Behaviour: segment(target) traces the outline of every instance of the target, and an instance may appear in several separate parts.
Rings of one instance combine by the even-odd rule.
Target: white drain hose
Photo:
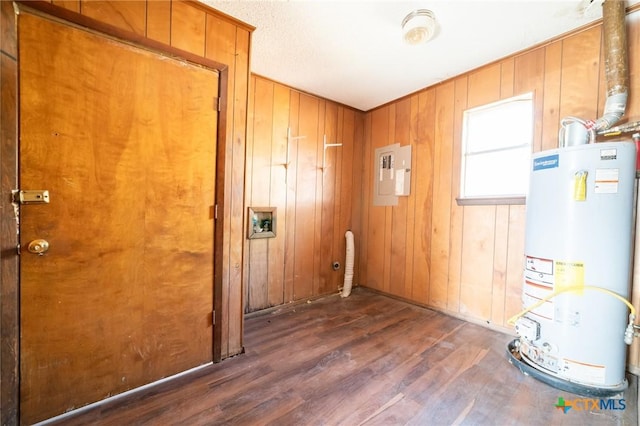
[[[345,270],[344,283],[342,288],[341,297],[347,297],[350,295],[352,287],[354,264],[354,237],[352,231],[346,231],[345,235],[346,241],[346,247]]]

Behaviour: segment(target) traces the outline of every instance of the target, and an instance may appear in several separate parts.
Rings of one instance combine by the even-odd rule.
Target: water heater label
[[[552,293],[554,280],[554,261],[550,259],[539,258],[531,256],[526,256],[526,264],[524,274],[523,293],[522,297],[524,306],[532,306],[539,302]],[[552,321],[554,318],[554,307],[553,300],[550,300],[531,310],[531,313],[539,317]]]
[[[579,262],[555,261],[555,285],[554,290],[556,291],[568,288],[581,288],[585,286],[584,271],[584,262]]]
[[[560,375],[575,380],[592,384],[605,384],[606,368],[604,365],[596,365],[588,363],[567,359],[563,359],[561,363]]]
[[[619,169],[615,168],[610,169],[606,168],[601,169],[596,169],[594,191],[602,194],[609,193],[609,194],[618,192],[619,176]]]
[[[617,159],[617,149],[615,148],[610,148],[608,149],[601,149],[600,152],[600,156],[601,160],[613,160]]]
[[[533,159],[533,171],[555,168],[559,167],[559,154],[555,154]]]
[[[530,256],[526,256],[526,269],[535,272],[543,274],[553,274],[553,260],[549,259],[538,258]]]

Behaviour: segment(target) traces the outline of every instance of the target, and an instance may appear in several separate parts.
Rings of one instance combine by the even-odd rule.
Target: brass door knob
[[[35,254],[42,255],[49,249],[49,242],[43,239],[37,239],[32,241],[31,241],[28,246],[28,251],[31,253]]]

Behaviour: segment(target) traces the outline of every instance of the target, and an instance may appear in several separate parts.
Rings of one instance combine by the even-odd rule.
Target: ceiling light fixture
[[[411,12],[404,18],[402,22],[403,38],[408,44],[415,45],[426,42],[434,36],[436,29],[436,22],[434,13],[432,11],[425,9],[419,9]]]

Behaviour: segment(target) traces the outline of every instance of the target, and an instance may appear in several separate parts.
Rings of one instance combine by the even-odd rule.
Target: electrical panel
[[[397,142],[396,144],[380,147],[375,150],[374,169],[374,191],[373,204],[377,206],[397,205],[398,201],[398,196],[407,196],[410,194],[411,180],[411,145],[401,146]]]

